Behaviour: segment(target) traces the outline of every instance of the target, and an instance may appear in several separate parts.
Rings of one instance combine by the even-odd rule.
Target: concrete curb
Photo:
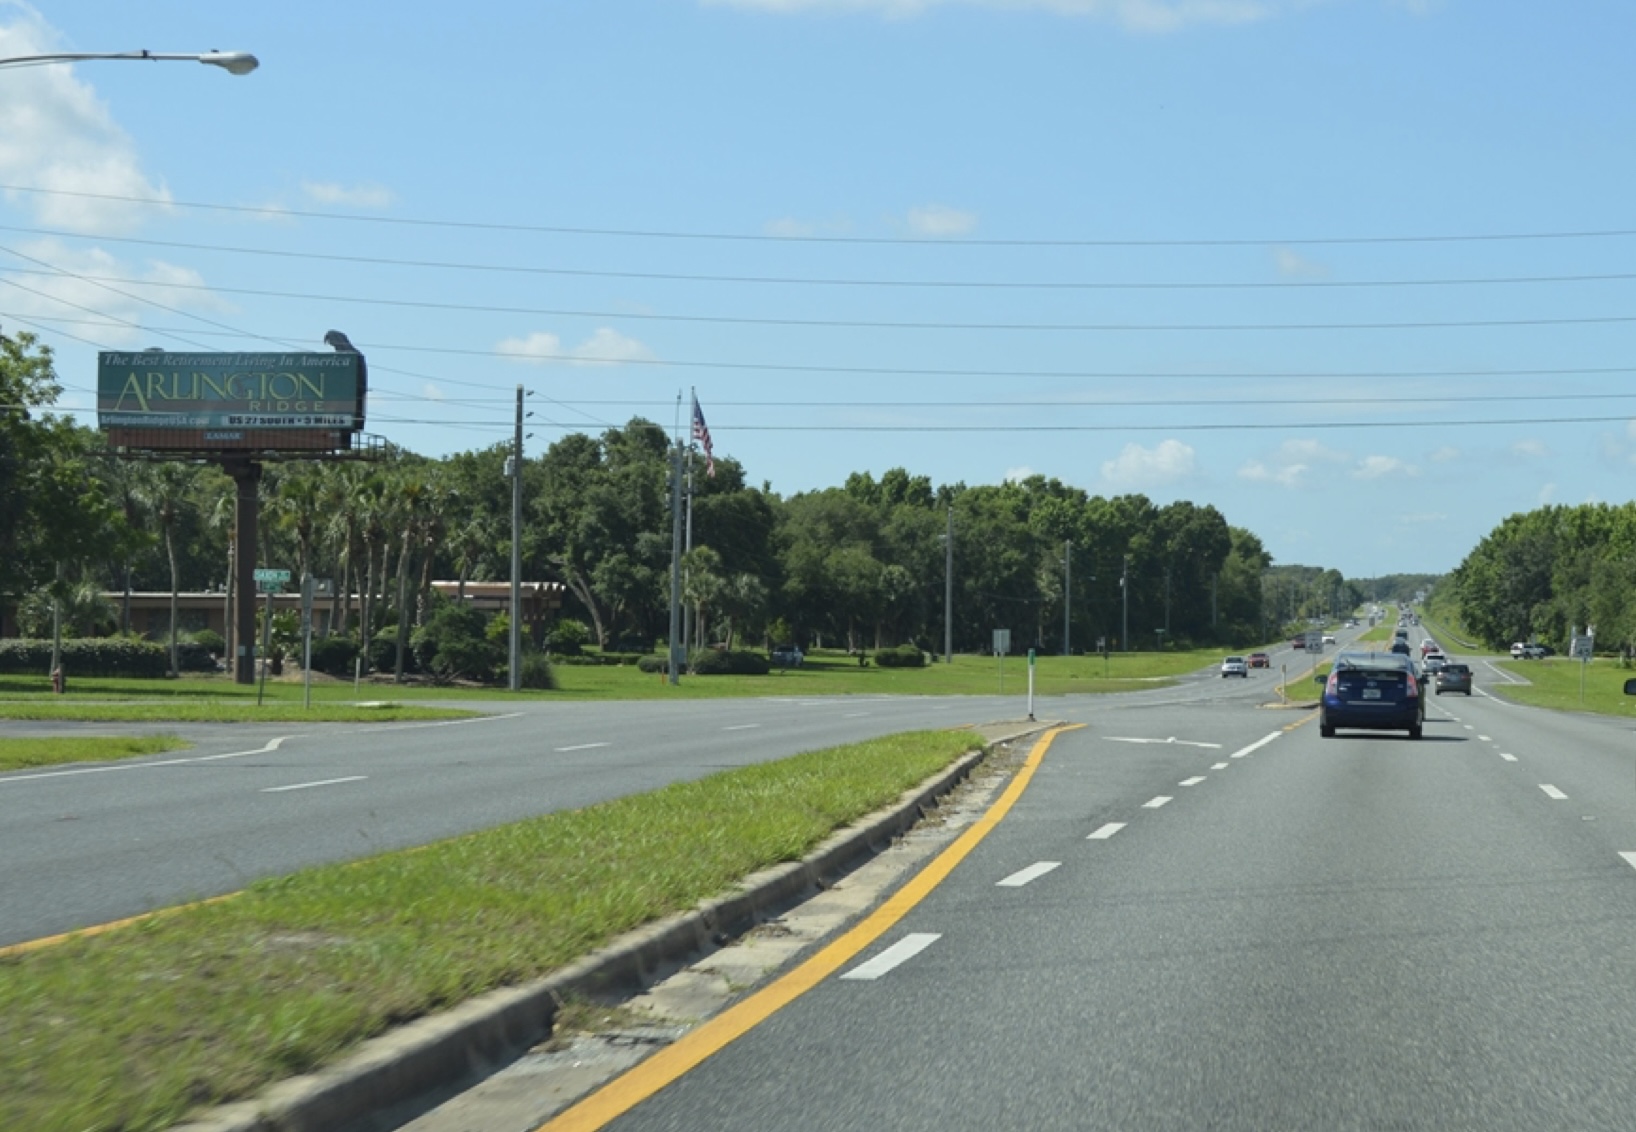
[[[1031,722],[979,728],[988,744],[908,792],[895,804],[835,833],[805,858],[746,877],[739,891],[639,929],[547,977],[522,986],[495,990],[440,1014],[418,1020],[365,1043],[360,1049],[331,1067],[273,1085],[253,1100],[218,1107],[199,1120],[175,1126],[172,1132],[339,1132],[350,1127],[366,1127],[380,1113],[485,1076],[549,1035],[559,1002],[616,987],[645,987],[670,968],[743,932],[843,873],[918,823],[934,802],[964,780],[995,746],[1041,732],[1056,724]]]

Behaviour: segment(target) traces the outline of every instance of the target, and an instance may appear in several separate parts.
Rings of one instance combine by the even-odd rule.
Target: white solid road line
[[[874,958],[839,976],[843,980],[877,980],[927,948],[941,937],[939,933],[913,933],[905,937]]]
[[[298,736],[288,735],[275,738],[259,749],[206,756],[178,758],[136,763],[120,763],[37,773],[25,775],[13,775],[0,777],[0,784],[102,773],[138,771],[154,767],[165,767],[228,760],[276,752],[284,742]]]
[[[263,789],[261,792],[268,793],[286,792],[365,780],[368,776],[358,775],[326,780],[303,783]]]
[[[1540,784],[1539,787],[1547,796],[1555,800],[1566,800],[1568,796],[1553,785],[1547,784]]]
[[[1636,867],[1636,852],[1620,852],[1619,856],[1635,869]]]
[[[1274,732],[1230,755],[1230,759],[1239,759],[1245,757],[1280,737],[1283,732]]]
[[[1190,787],[1206,781],[1206,776],[1194,776],[1177,784],[1183,787]]]
[[[760,728],[762,724],[756,723],[733,725],[722,728],[723,731],[737,731]]]
[[[554,748],[555,752],[560,753],[566,753],[586,750],[604,748],[612,745],[608,742],[594,742],[557,748]]]
[[[1062,862],[1050,861],[1041,861],[1015,873],[997,882],[996,886],[1003,887],[1022,887],[1059,867]]]
[[[1170,796],[1157,796],[1143,804],[1143,808],[1157,809],[1174,799]]]
[[[1087,840],[1107,840],[1125,827],[1127,823],[1117,822],[1111,822],[1105,824],[1087,836]]]
[[[1502,752],[1501,751],[1500,756],[1503,760],[1510,762],[1514,762],[1518,761],[1516,756],[1510,753]]]

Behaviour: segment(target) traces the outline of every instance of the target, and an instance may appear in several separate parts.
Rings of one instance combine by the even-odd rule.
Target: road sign
[[[254,571],[254,580],[259,583],[269,582],[288,583],[291,578],[291,571],[284,569],[265,569],[259,568]]]
[[[1578,659],[1584,661],[1590,661],[1593,657],[1594,638],[1587,635],[1577,635],[1572,638],[1570,649],[1570,655],[1572,659]]]
[[[994,629],[993,634],[993,651],[995,655],[1005,655],[1009,654],[1010,638],[1010,629]]]
[[[1304,645],[1309,652],[1315,654],[1323,651],[1323,636],[1322,631],[1308,631],[1304,634],[1305,638]]]

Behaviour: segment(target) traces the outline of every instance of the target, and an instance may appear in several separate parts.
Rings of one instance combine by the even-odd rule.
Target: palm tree
[[[137,489],[139,496],[160,528],[165,546],[169,569],[171,586],[169,637],[170,674],[173,678],[179,674],[178,651],[178,610],[179,576],[176,546],[176,529],[181,512],[187,506],[189,489],[193,479],[190,468],[177,463],[166,462],[154,465],[143,474]]]

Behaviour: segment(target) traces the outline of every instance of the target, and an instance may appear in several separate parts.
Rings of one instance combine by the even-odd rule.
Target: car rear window
[[[1446,664],[1443,669],[1445,673],[1460,674],[1468,673],[1470,670],[1468,666],[1464,664]]]
[[[1385,688],[1390,687],[1401,689],[1407,681],[1407,674],[1403,669],[1344,668],[1339,671],[1337,683],[1340,690],[1344,692],[1355,690],[1370,686]]]

